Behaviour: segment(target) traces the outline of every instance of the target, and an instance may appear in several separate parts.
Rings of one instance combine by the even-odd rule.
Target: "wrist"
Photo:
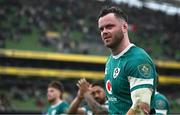
[[[77,95],[76,98],[80,100],[81,100],[85,97],[82,95]]]
[[[84,96],[89,95],[90,95],[92,94],[88,91],[84,93]]]

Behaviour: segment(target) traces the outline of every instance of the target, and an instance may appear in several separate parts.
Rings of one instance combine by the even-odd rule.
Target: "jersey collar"
[[[131,44],[128,45],[123,51],[116,55],[112,55],[113,58],[116,59],[117,59],[123,55],[133,46],[135,46],[135,45],[131,43]]]
[[[51,105],[51,108],[55,108],[56,107],[63,102],[62,101],[61,99],[57,104]]]

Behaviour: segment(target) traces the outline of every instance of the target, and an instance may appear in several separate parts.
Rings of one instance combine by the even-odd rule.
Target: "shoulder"
[[[70,105],[66,102],[64,101],[60,104],[63,106],[68,106]]]
[[[68,108],[69,106],[69,104],[67,102],[63,101],[58,105],[58,107],[56,108],[61,109],[63,110]]]
[[[141,64],[145,64],[145,63],[149,64],[153,64],[153,62],[149,55],[144,51],[145,50],[136,46],[132,46],[134,47],[131,47],[129,51],[128,51],[125,56],[126,62],[129,63],[127,64],[131,66],[132,64],[132,66],[135,65],[135,66]]]
[[[138,47],[135,46],[131,48],[129,52],[127,52],[125,59],[126,57],[125,72],[131,76],[130,74],[134,75],[134,77],[137,76],[135,77],[141,76],[147,78],[149,78],[151,76],[156,76],[156,73],[155,66],[148,54],[142,49]]]
[[[152,60],[145,50],[139,47],[135,46],[133,46],[133,48],[132,46],[126,54],[126,56],[130,62],[131,61],[137,60],[138,61],[139,60],[140,61],[144,60],[145,61],[149,60],[147,61],[152,61]]]
[[[168,102],[168,100],[165,95],[164,95],[160,93],[155,93],[154,100],[163,100],[167,102]]]
[[[67,102],[63,101],[58,105],[57,110],[58,112],[56,113],[66,113],[67,109],[68,109],[69,105]]]

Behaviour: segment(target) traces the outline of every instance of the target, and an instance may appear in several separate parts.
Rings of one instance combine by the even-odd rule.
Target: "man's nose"
[[[106,36],[108,34],[108,30],[106,29],[104,29],[101,34],[102,36]]]
[[[107,33],[108,31],[108,29],[104,28],[102,32],[103,33]]]

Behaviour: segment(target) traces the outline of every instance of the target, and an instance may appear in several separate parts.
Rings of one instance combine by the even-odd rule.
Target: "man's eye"
[[[102,32],[103,30],[103,28],[99,28],[99,31]]]

